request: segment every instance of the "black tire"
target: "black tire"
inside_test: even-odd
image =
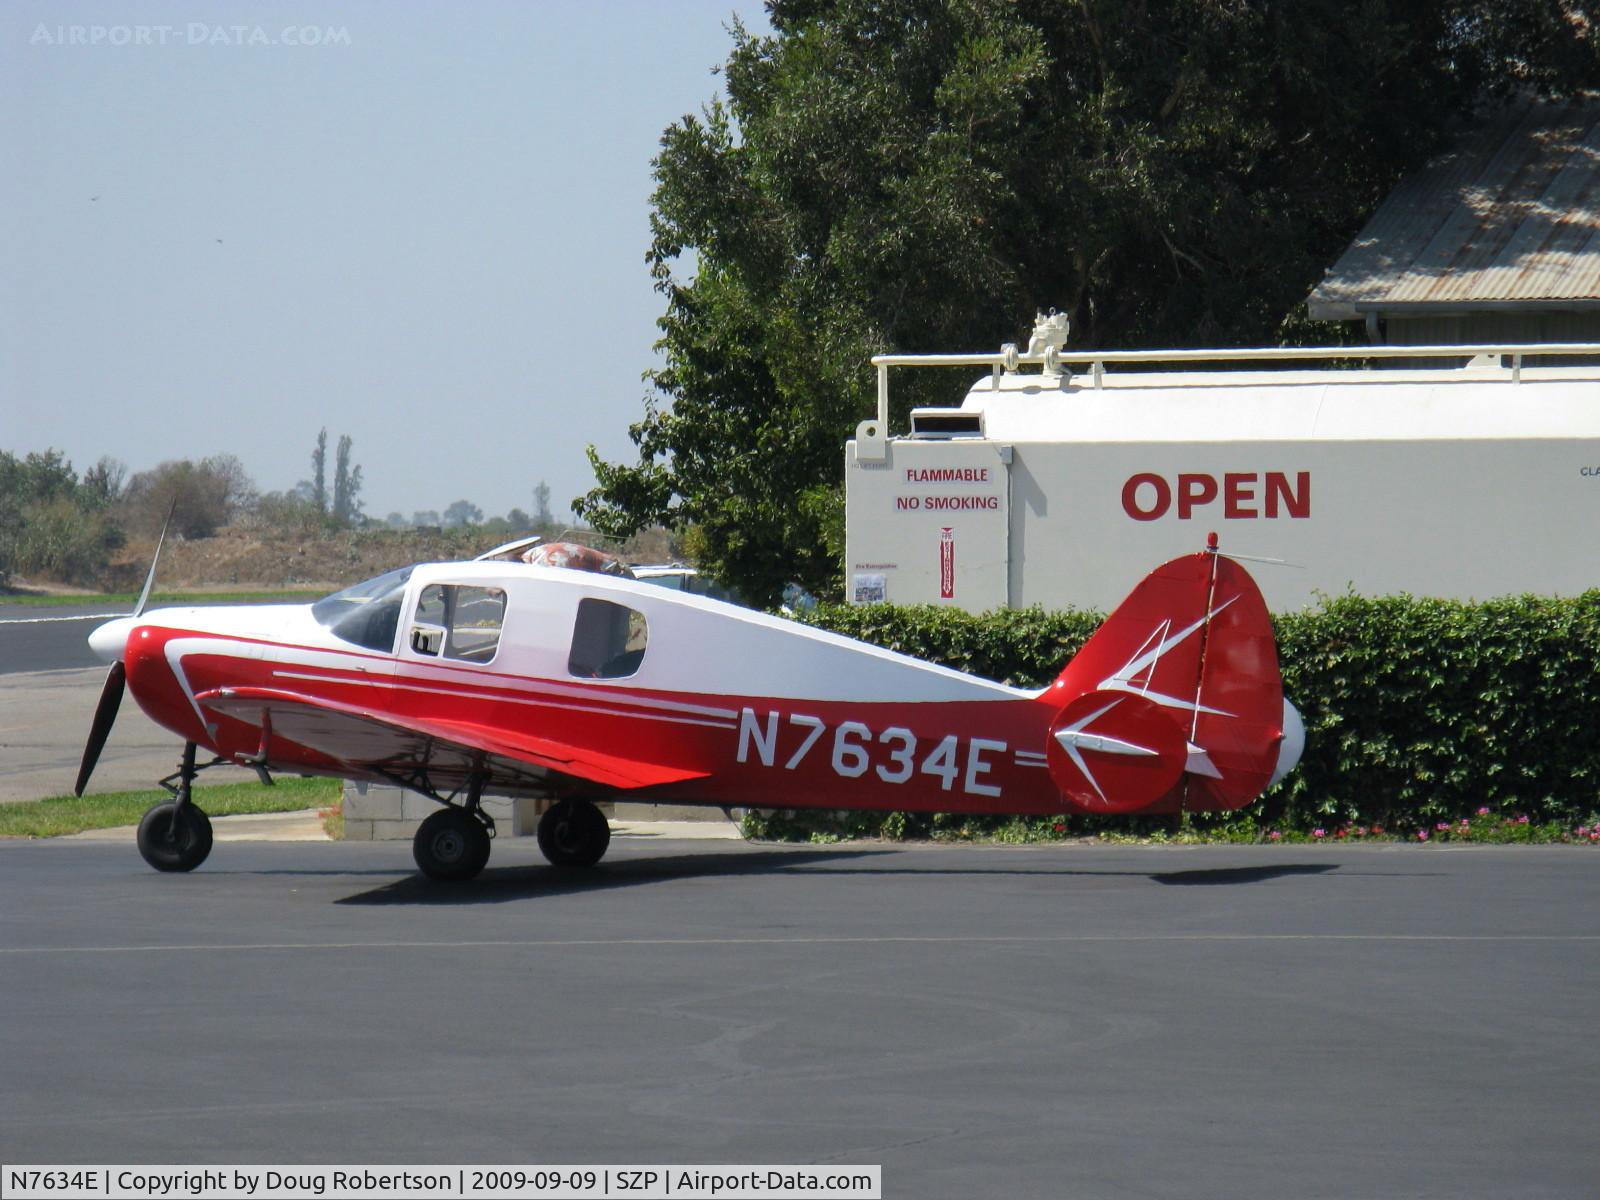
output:
[[[472,879],[482,871],[490,855],[490,837],[482,821],[462,808],[451,806],[434,813],[423,821],[413,840],[414,859],[420,871],[430,879],[445,882],[459,882]]]
[[[541,817],[536,834],[540,849],[550,863],[558,866],[591,867],[603,857],[609,845],[610,831],[605,816],[590,801],[569,799],[558,802]]]
[[[209,855],[214,840],[208,816],[191,802],[180,807],[173,801],[162,801],[151,807],[144,815],[138,828],[137,843],[141,855],[150,866],[161,872],[188,872],[201,864]]]

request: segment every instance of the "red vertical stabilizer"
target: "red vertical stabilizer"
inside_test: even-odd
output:
[[[1075,806],[1092,811],[1115,812],[1236,809],[1250,803],[1266,788],[1276,766],[1285,710],[1271,621],[1258,588],[1243,566],[1210,550],[1170,561],[1148,575],[1101,626],[1040,699],[1058,708],[1045,752],[1053,779]]]

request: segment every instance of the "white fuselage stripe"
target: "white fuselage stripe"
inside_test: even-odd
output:
[[[663,713],[634,712],[593,703],[579,704],[528,695],[509,695],[502,691],[488,692],[430,687],[386,677],[375,677],[365,680],[308,673],[274,670],[272,677],[332,683],[360,683],[371,686],[380,686],[387,690],[454,697],[463,699],[574,711],[733,730],[738,727],[731,721],[715,721]]]

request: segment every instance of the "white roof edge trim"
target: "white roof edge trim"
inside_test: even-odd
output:
[[[1052,357],[1056,363],[1088,365],[1118,362],[1279,361],[1378,358],[1444,357],[1468,359],[1482,355],[1600,355],[1600,343],[1480,343],[1447,345],[1391,345],[1197,349],[1057,351]],[[873,366],[977,366],[1004,367],[1009,359],[1003,354],[964,354],[882,355],[872,357]],[[1015,362],[1043,366],[1047,356],[1040,354],[1018,354]]]

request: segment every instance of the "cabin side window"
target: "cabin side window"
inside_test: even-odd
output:
[[[426,586],[420,595],[409,638],[412,650],[419,654],[482,664],[492,661],[498,649],[506,605],[506,594],[502,589],[450,584],[434,584]]]
[[[584,678],[621,678],[631,676],[638,671],[645,652],[648,638],[647,622],[643,614],[626,606],[606,600],[587,598],[579,602],[568,666],[569,674]]]

